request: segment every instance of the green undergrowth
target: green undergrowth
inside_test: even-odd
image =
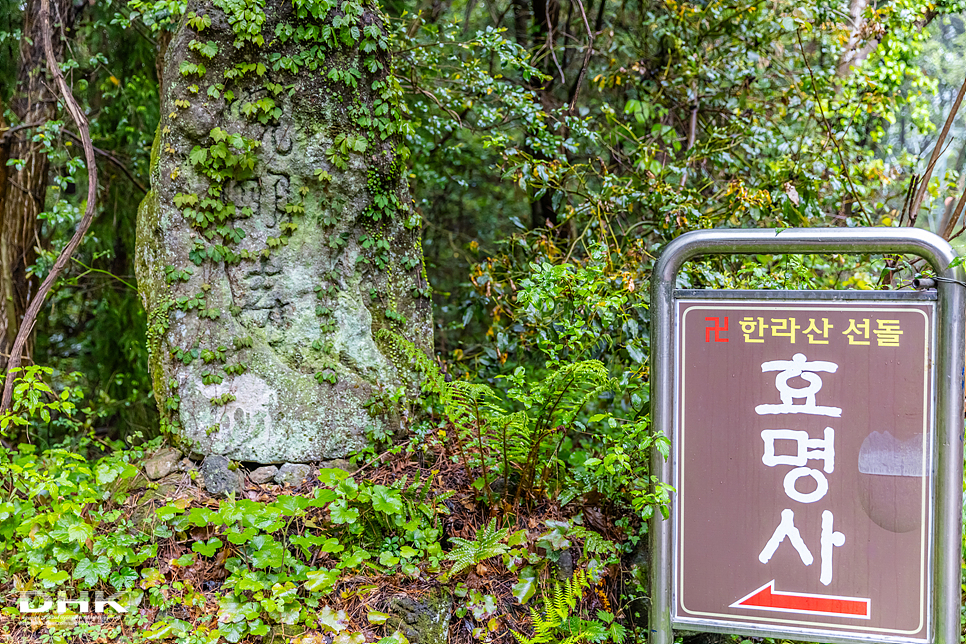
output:
[[[452,597],[450,641],[545,641],[543,632],[580,627],[587,636],[573,641],[625,641],[629,614],[619,589],[632,572],[625,564],[633,543],[599,507],[542,503],[515,514],[493,512],[437,438],[406,446],[390,459],[354,473],[325,467],[299,488],[249,484],[239,497],[210,497],[200,485],[198,472],[190,467],[152,483],[146,477],[140,463],[160,446],[159,440],[133,447],[85,442],[84,449],[111,447],[105,456],[85,458],[76,451],[57,448],[40,451],[27,444],[0,451],[0,573],[6,597],[0,617],[0,636],[11,642],[285,642],[396,643],[408,641],[403,623],[392,611],[393,595]],[[125,607],[126,612],[79,613],[74,603],[64,615],[57,612],[58,592],[70,601],[87,592],[92,606],[97,593]],[[568,589],[567,618],[561,621],[556,603],[558,577]],[[41,614],[45,593],[55,605]]]

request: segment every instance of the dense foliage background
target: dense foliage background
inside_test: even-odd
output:
[[[821,226],[898,225],[910,179],[922,171],[963,73],[961,6],[902,1],[879,7],[830,3],[736,2],[680,3],[483,2],[385,3],[395,31],[396,64],[410,118],[411,183],[424,224],[424,250],[436,297],[438,354],[457,373],[488,379],[526,363],[537,339],[566,334],[558,325],[578,309],[597,327],[598,345],[581,349],[619,372],[646,366],[646,290],[649,264],[664,242],[689,229],[723,226]],[[102,168],[98,218],[40,322],[32,352],[35,363],[54,367],[59,382],[76,371],[98,414],[98,429],[117,438],[138,430],[149,436],[156,425],[145,364],[144,322],[132,269],[136,207],[147,186],[147,167],[158,116],[158,54],[184,7],[177,1],[56,5],[68,80],[87,108]],[[18,227],[31,234],[10,247],[8,271],[22,300],[32,292],[68,239],[82,211],[85,175],[74,126],[60,109],[29,123],[30,109],[53,98],[31,81],[45,74],[39,54],[22,37],[39,2],[8,3],[1,15],[3,142],[9,185],[4,221],[5,239]],[[795,259],[699,263],[687,277],[694,285],[793,279],[869,287],[882,278],[839,258],[819,262],[817,271],[803,271]],[[966,152],[956,124],[934,172],[918,224],[941,232],[960,192]],[[33,179],[35,208],[20,209],[11,196],[35,155],[45,158],[46,175]],[[4,314],[5,347],[16,330],[16,316]],[[589,316],[590,293],[607,305]]]
[[[908,203],[966,71],[962,3],[944,0],[832,1],[678,0],[384,0],[393,33],[396,74],[405,94],[412,193],[423,222],[423,247],[435,300],[437,364],[422,365],[431,381],[409,450],[448,449],[446,430],[469,441],[461,459],[479,502],[494,507],[494,488],[516,486],[506,501],[537,498],[564,505],[578,496],[632,517],[613,529],[637,527],[663,500],[650,489],[643,448],[655,439],[647,432],[648,284],[651,262],[668,241],[688,230],[716,227],[921,226],[955,239],[963,226],[951,214],[966,185],[966,129],[956,120],[930,177],[922,210],[911,217]],[[56,41],[67,80],[88,113],[101,170],[97,219],[42,315],[30,346],[33,370],[3,431],[6,472],[30,470],[33,451],[59,447],[92,459],[111,453],[103,467],[72,479],[78,491],[129,476],[124,448],[157,438],[159,429],[147,367],[144,318],[133,273],[136,211],[147,188],[149,156],[159,117],[157,60],[185,8],[180,0],[53,1]],[[0,355],[8,350],[26,305],[83,213],[86,175],[76,130],[49,88],[35,32],[39,0],[0,1],[0,288]],[[681,282],[694,287],[900,288],[921,268],[890,258],[729,257],[691,263]],[[447,409],[452,383],[475,383],[468,395],[490,414],[484,426],[547,431],[547,450],[508,459],[506,441],[484,444],[479,417],[473,423]],[[585,378],[564,424],[535,412],[560,386],[554,376],[567,368]],[[30,579],[54,559],[81,567],[81,554],[52,554],[37,546],[4,568]],[[379,541],[358,541],[392,567],[393,521],[383,518]],[[93,553],[72,578],[124,587],[127,581],[96,569]],[[52,451],[44,466],[77,473],[68,455]],[[440,565],[426,535],[405,542]],[[19,550],[22,529],[0,529],[6,548]],[[615,560],[632,556],[635,546],[616,538]],[[552,525],[544,541],[563,544],[567,531]],[[45,588],[66,582],[48,569]],[[356,496],[332,500],[346,513]],[[538,471],[530,463],[539,456],[554,465]],[[507,540],[490,526],[479,538]]]

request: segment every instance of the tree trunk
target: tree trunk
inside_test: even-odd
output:
[[[851,25],[849,38],[843,50],[836,67],[836,73],[839,78],[845,78],[850,74],[850,66],[859,64],[868,54],[872,50],[867,50],[868,45],[860,50],[859,45],[865,25],[865,11],[868,5],[868,0],[851,0],[849,13]]]
[[[152,156],[152,189],[139,211],[136,269],[149,320],[148,337],[154,388],[167,429],[197,452],[262,463],[303,462],[339,457],[365,446],[370,437],[399,430],[398,395],[409,379],[410,363],[380,331],[397,332],[427,352],[432,345],[430,301],[419,242],[419,224],[406,183],[406,150],[399,135],[398,85],[389,72],[388,32],[375,5],[352,0],[334,5],[317,1],[266,0],[246,16],[220,0],[192,0],[167,50],[161,90],[162,117]]]
[[[24,37],[21,41],[17,89],[10,106],[23,128],[10,130],[8,135],[0,137],[0,274],[0,369],[5,368],[10,348],[16,335],[24,313],[39,283],[35,276],[28,276],[27,270],[36,260],[36,248],[40,245],[38,215],[44,208],[48,180],[49,162],[41,143],[32,141],[38,126],[56,118],[58,113],[56,96],[51,93],[46,83],[46,67],[39,21],[39,0],[28,0],[24,9]],[[52,0],[53,21],[65,32],[71,29],[79,11],[69,0]],[[55,53],[59,59],[63,56],[64,40],[57,37],[54,41]],[[7,159],[20,159],[23,167],[6,166]],[[25,358],[29,360],[32,343],[28,343]]]

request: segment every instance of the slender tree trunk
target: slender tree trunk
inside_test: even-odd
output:
[[[868,0],[851,0],[849,14],[851,25],[849,38],[836,66],[836,73],[839,78],[848,77],[851,65],[859,63],[870,53],[864,49],[858,49],[865,23],[864,13],[868,5]]]
[[[10,348],[17,333],[21,319],[39,283],[35,276],[28,275],[28,269],[35,262],[40,241],[37,215],[43,211],[48,183],[49,161],[41,143],[33,141],[39,126],[57,117],[58,111],[57,99],[46,84],[46,68],[39,19],[39,0],[27,0],[24,10],[24,37],[21,42],[17,89],[10,105],[20,124],[28,126],[0,139],[0,158],[3,162],[0,175],[0,314],[0,368],[6,366]],[[55,29],[70,30],[79,11],[70,0],[52,0],[52,10]],[[63,56],[64,39],[56,38],[54,48],[59,59]],[[19,159],[23,166],[6,166],[7,159]],[[24,353],[28,361],[33,348],[30,341]]]

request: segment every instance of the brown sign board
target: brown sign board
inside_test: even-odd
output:
[[[733,297],[675,299],[675,393],[672,620],[677,628],[795,635],[812,640],[854,638],[901,642],[931,642],[931,596],[935,326],[935,302],[920,300],[839,301],[752,299]]]

